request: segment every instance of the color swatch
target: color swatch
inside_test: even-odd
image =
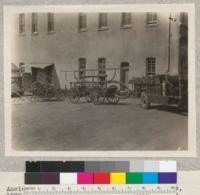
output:
[[[87,162],[79,161],[70,161],[66,162],[58,161],[49,161],[27,162],[26,163],[25,184],[114,184],[112,185],[119,184],[177,184],[177,166],[175,161],[143,161],[138,161],[97,161],[85,161]]]
[[[121,172],[118,172],[114,173],[110,173],[110,184],[126,184],[126,173]]]
[[[95,183],[93,184],[110,184],[110,173],[94,173],[94,177],[92,178],[94,178],[93,182]]]
[[[60,173],[60,184],[69,184],[67,185],[73,184],[77,184],[77,174],[75,173]]]
[[[126,174],[126,183],[129,184],[143,184],[143,173],[139,172],[130,172]]]
[[[77,184],[93,184],[93,173],[89,173],[85,172],[83,173],[78,173],[77,180]]]

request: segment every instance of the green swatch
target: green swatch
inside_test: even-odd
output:
[[[139,172],[128,172],[130,173],[126,173],[126,183],[129,184],[143,184],[143,173]]]

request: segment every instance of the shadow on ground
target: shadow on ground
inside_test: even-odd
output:
[[[185,109],[178,108],[177,106],[173,106],[159,105],[154,105],[149,109],[155,109],[160,111],[164,111],[167,112],[165,111],[169,112],[182,115],[184,116],[188,116],[188,111]]]

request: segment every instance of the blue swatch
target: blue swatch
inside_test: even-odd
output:
[[[158,184],[158,173],[154,172],[144,172],[143,175],[143,183],[146,184]]]

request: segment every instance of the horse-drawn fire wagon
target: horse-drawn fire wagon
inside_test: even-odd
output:
[[[111,104],[116,104],[118,103],[120,99],[125,99],[129,97],[130,95],[130,91],[127,85],[119,81],[115,80],[117,69],[111,68],[107,68],[100,72],[98,69],[85,69],[85,74],[81,75],[81,77],[76,75],[79,74],[80,76],[80,72],[79,70],[73,71],[64,71],[66,75],[66,73],[73,73],[75,81],[74,82],[70,82],[70,87],[68,95],[71,103],[75,103],[75,104],[79,103],[81,98],[85,98],[87,102],[92,102],[95,104],[101,104],[106,102],[106,101]],[[107,73],[106,75],[106,71],[113,71],[111,78],[109,79]]]

